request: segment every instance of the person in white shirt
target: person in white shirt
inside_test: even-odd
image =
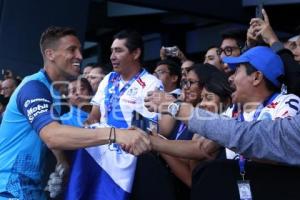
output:
[[[90,115],[87,121],[89,123],[102,121],[100,122],[102,123],[119,128],[130,128],[133,114],[134,110],[147,118],[156,118],[158,114],[149,112],[144,106],[144,98],[149,91],[156,89],[162,89],[163,87],[161,82],[154,76],[148,73],[141,65],[141,60],[143,56],[143,44],[142,37],[137,32],[125,30],[118,33],[114,36],[114,40],[111,46],[111,57],[110,57],[114,72],[109,73],[101,82],[95,96],[93,97],[92,101],[93,107]]]

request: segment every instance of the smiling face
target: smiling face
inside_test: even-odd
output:
[[[188,82],[183,85],[185,100],[185,101],[194,105],[194,106],[201,101],[201,95],[202,89],[203,87],[199,85],[199,79],[197,75],[194,71],[195,70],[191,70],[187,75],[186,80]]]
[[[80,40],[79,42],[78,38],[72,35],[68,35],[59,39],[56,43],[57,43],[53,48],[45,50],[47,57],[50,61],[52,66],[55,68],[56,74],[57,74],[67,80],[74,78],[75,78],[79,75],[80,71],[80,64],[82,60],[81,47]]]
[[[126,74],[130,70],[133,63],[137,62],[138,59],[137,50],[135,50],[131,52],[129,50],[126,46],[126,39],[115,39],[112,44],[111,47],[111,54],[110,58],[114,71],[120,73],[122,76],[122,74]]]
[[[204,87],[201,94],[201,99],[200,107],[211,112],[217,113],[219,112],[219,108],[221,103],[221,101],[220,97],[216,94],[212,92],[209,91]]]

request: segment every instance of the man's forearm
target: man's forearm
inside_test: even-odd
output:
[[[300,114],[290,119],[280,119],[273,121],[268,120],[252,122],[239,122],[235,120],[226,120],[221,116],[206,112],[200,109],[195,109],[191,118],[189,121],[189,129],[230,149],[234,149],[238,152],[244,154],[245,156],[259,158],[296,165],[300,165],[300,126],[299,128],[300,120]]]
[[[50,149],[74,149],[86,147],[90,146],[94,146],[108,143],[109,135],[109,128],[94,129],[90,129],[78,128],[69,126],[61,125],[55,122],[52,122],[41,130],[40,136]]]

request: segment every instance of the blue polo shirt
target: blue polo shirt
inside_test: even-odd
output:
[[[84,126],[84,122],[87,120],[89,113],[86,112],[82,110],[77,107],[73,106],[71,106],[70,111],[61,116],[60,119],[62,124],[67,125],[78,127],[82,127]]]
[[[49,150],[39,136],[40,130],[49,123],[59,120],[60,104],[60,94],[51,85],[51,81],[45,71],[42,70],[37,73],[25,78],[12,95],[5,111],[0,129],[0,193],[11,193],[15,198],[22,199],[46,199],[45,195],[43,191],[44,185],[42,185],[43,173],[46,162],[45,153]]]

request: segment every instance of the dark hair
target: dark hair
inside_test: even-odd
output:
[[[222,102],[226,101],[227,99],[231,99],[231,95],[233,91],[229,84],[228,79],[226,75],[220,71],[213,72],[209,78],[204,82],[204,87],[209,91],[219,96]]]
[[[99,64],[97,63],[92,62],[90,63],[84,64],[86,65],[82,68],[90,67],[94,68],[95,67]]]
[[[224,102],[228,99],[231,99],[231,94],[233,91],[228,81],[227,75],[223,72],[219,70],[215,67],[213,65],[207,64],[195,64],[193,69],[197,76],[199,80],[199,85],[205,88],[209,91],[219,96],[222,102]]]
[[[166,60],[161,60],[157,62],[156,66],[163,65],[167,65],[168,68],[170,72],[170,75],[174,75],[178,76],[177,82],[176,84],[178,88],[180,87],[181,75],[181,70],[180,65],[172,60],[168,59],[164,59]]]
[[[266,87],[269,91],[276,92],[280,92],[281,88],[276,86],[277,85],[275,85],[263,75],[263,76],[265,83]],[[241,63],[245,65],[246,69],[246,73],[247,75],[251,75],[254,72],[258,71],[251,63],[247,62],[248,63]],[[278,78],[280,82],[283,82],[279,79],[281,78]]]
[[[79,76],[81,77],[71,79],[69,83],[77,81],[80,81],[81,85],[82,83],[84,87],[88,90],[89,96],[93,96],[94,94],[92,87],[90,84],[90,83],[86,78]]]
[[[207,82],[207,81],[213,73],[218,72],[220,72],[217,68],[212,65],[208,64],[207,64],[198,63],[193,65],[191,71],[194,71],[196,74],[199,80],[199,86],[202,87],[204,86],[205,82]]]
[[[239,48],[243,48],[244,45],[246,40],[246,36],[247,30],[242,28],[230,28],[225,30],[224,29],[221,33],[221,36],[222,40],[227,39],[234,39],[236,41]]]
[[[20,84],[20,81],[13,77],[14,78],[8,78],[3,81],[10,80],[11,80],[15,88],[16,87]]]
[[[82,77],[79,79],[82,85],[88,90],[89,96],[93,96],[94,92],[93,94],[93,90],[92,87],[87,79],[83,77]]]
[[[126,39],[126,41],[125,45],[128,49],[130,53],[131,52],[139,48],[140,48],[141,52],[141,55],[139,59],[141,62],[143,58],[143,50],[144,46],[143,45],[143,41],[142,37],[138,32],[134,30],[129,30],[129,29],[127,30],[123,30],[119,32],[113,36],[113,39]]]
[[[60,27],[52,26],[48,28],[42,33],[40,40],[40,49],[42,54],[44,55],[44,53],[45,49],[49,48],[53,48],[56,44],[57,41],[61,38],[68,35],[72,35],[77,37],[77,34],[75,30],[71,28],[67,27]]]
[[[220,48],[216,45],[213,45],[209,46],[206,50],[206,52],[210,50],[210,49],[217,48],[217,49]]]

